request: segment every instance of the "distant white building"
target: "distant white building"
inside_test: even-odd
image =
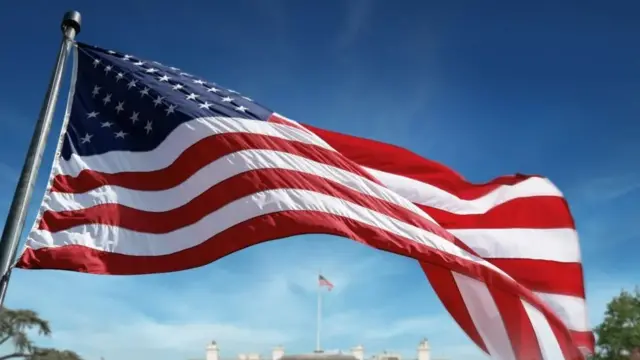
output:
[[[258,353],[243,353],[237,354],[237,357],[226,357],[224,358],[220,356],[220,349],[214,340],[206,348],[206,355],[205,360],[365,360],[365,348],[361,345],[355,346],[348,353],[338,352],[317,352],[305,354],[286,354],[283,346],[277,346],[272,351],[271,356],[262,356]],[[418,345],[415,358],[405,359],[404,360],[439,360],[437,359],[432,359],[430,353],[430,347],[426,337]],[[402,355],[398,353],[386,352],[370,356],[367,360],[403,360]]]

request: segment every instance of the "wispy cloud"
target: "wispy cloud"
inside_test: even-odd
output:
[[[343,50],[355,44],[364,31],[365,31],[374,11],[374,3],[369,0],[355,0],[346,2],[347,10],[345,19],[344,27],[336,41],[336,49]]]
[[[577,198],[591,203],[612,201],[640,190],[640,173],[637,172],[633,173],[626,173],[592,178],[578,185],[574,191]]]

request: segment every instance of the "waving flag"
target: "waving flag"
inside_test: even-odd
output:
[[[319,279],[318,279],[320,288],[321,287],[328,287],[326,288],[330,291],[333,289],[334,285],[322,275],[319,275]]]
[[[485,184],[471,184],[451,169],[396,146],[319,129],[306,125],[307,129],[311,130],[329,143],[332,147],[363,167],[384,185],[412,202],[479,255],[531,290],[557,313],[570,330],[576,344],[586,353],[594,353],[595,341],[587,320],[587,312],[578,238],[570,211],[560,191],[548,180],[537,176],[514,175],[501,177]],[[488,302],[483,306],[490,306],[511,319],[517,314],[508,312],[518,307],[509,306],[508,301],[493,293],[493,301],[480,284],[445,268],[422,262],[422,266],[436,292],[447,309],[474,342],[487,351],[487,345],[475,323],[478,316],[474,306],[484,297]],[[515,326],[505,322],[505,326]]]
[[[586,323],[582,274],[577,239],[569,210],[557,189],[545,178],[518,176],[501,178],[484,185],[472,185],[445,167],[397,147],[305,126],[278,114],[236,92],[198,78],[176,68],[84,44],[78,44],[71,107],[68,111],[48,188],[18,266],[31,269],[60,269],[101,274],[138,274],[176,271],[201,266],[256,243],[299,234],[324,233],[344,236],[382,250],[418,259],[448,311],[477,345],[491,356],[501,359],[581,359],[580,348],[592,350],[594,344]]]

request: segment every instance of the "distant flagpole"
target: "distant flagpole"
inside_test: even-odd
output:
[[[320,278],[321,274],[319,270],[317,281],[318,281],[317,286],[317,320],[316,343],[316,352],[321,352],[320,334],[321,328],[321,314],[322,308],[321,303],[321,289]]]
[[[0,269],[1,273],[0,284],[0,307],[4,301],[12,267],[26,219],[28,208],[41,163],[52,121],[67,58],[75,37],[81,28],[81,16],[79,12],[70,11],[64,14],[61,26],[63,34],[63,38],[57,58],[55,66],[34,131],[27,153],[26,157],[8,214],[0,242]]]

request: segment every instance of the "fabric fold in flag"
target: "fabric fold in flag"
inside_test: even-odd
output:
[[[65,121],[50,180],[42,205],[17,266],[28,269],[58,269],[99,274],[129,275],[177,271],[202,266],[241,249],[270,240],[309,233],[340,235],[373,247],[418,260],[441,300],[456,322],[483,351],[498,359],[580,359],[582,350],[593,351],[593,338],[586,320],[586,306],[578,240],[570,211],[560,192],[547,179],[536,176],[505,176],[483,185],[473,185],[448,168],[399,147],[316,128],[281,116],[246,96],[175,68],[117,52],[77,43],[72,103]],[[319,285],[332,289],[334,285],[319,274]]]

